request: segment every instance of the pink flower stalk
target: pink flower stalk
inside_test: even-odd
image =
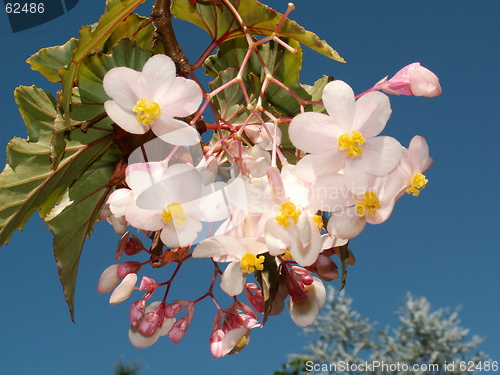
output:
[[[416,62],[406,66],[395,74],[391,79],[380,82],[375,85],[374,89],[380,89],[388,94],[432,97],[439,96],[442,92],[438,77],[433,72]]]

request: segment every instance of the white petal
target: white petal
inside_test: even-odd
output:
[[[289,312],[292,319],[297,326],[301,327],[305,327],[309,326],[314,323],[317,317],[319,310],[318,304],[314,298],[308,298],[303,301],[299,303],[294,303],[290,297],[289,302]]]
[[[188,217],[185,223],[181,225],[176,225],[173,223],[168,223],[164,226],[160,235],[161,240],[166,246],[174,248],[187,246],[194,242],[198,236],[198,232],[200,232],[202,228],[202,224],[197,220]]]
[[[366,221],[364,217],[359,217],[356,213],[355,207],[350,207],[334,214],[330,219],[327,225],[327,229],[330,234],[335,237],[342,239],[349,239],[354,237],[360,234],[366,225]]]
[[[294,146],[299,149],[309,153],[319,154],[330,150],[337,145],[337,139],[339,134],[334,123],[330,117],[324,114],[313,112],[307,112],[298,115],[294,118],[292,120],[289,127],[289,137]]]
[[[164,141],[174,145],[185,146],[191,146],[200,142],[200,136],[195,128],[182,121],[174,119],[163,113],[152,125],[151,128],[156,135]]]
[[[139,229],[151,231],[155,231],[161,229],[164,224],[162,218],[162,211],[158,210],[145,210],[138,207],[134,204],[131,204],[126,211],[125,217],[128,223],[133,226]]]
[[[106,73],[103,79],[103,86],[107,95],[113,99],[122,109],[133,113],[133,109],[136,105],[139,99],[144,98],[145,94],[141,81],[141,73],[127,67],[116,67]]]
[[[270,254],[275,256],[283,254],[289,247],[291,241],[290,236],[287,230],[281,225],[277,223],[276,219],[273,217],[266,222],[264,229],[264,238],[268,249]]]
[[[121,280],[118,276],[117,272],[118,264],[113,264],[104,270],[99,279],[97,289],[98,293],[104,294],[109,292],[115,288]]]
[[[250,330],[243,327],[239,327],[230,330],[226,333],[221,343],[222,356],[224,356],[233,350],[243,337],[249,334]]]
[[[131,343],[134,347],[142,349],[147,348],[153,345],[159,339],[161,331],[158,329],[151,335],[145,335],[140,332],[134,327],[130,327],[128,335]]]
[[[114,191],[109,197],[107,201],[111,213],[117,216],[124,216],[128,207],[132,204],[134,204],[134,198],[132,190],[126,188],[122,188]]]
[[[149,130],[149,126],[144,126],[137,122],[137,115],[133,112],[124,110],[123,108],[118,105],[116,101],[105,101],[104,106],[107,114],[111,119],[115,123],[123,129],[128,132],[134,134],[144,134]]]
[[[220,285],[222,290],[230,296],[235,296],[240,294],[243,290],[246,278],[246,274],[243,273],[241,268],[240,261],[239,261],[229,263],[229,264],[221,277],[221,281]]]
[[[170,95],[172,86],[176,76],[176,70],[174,62],[167,56],[159,54],[160,55],[155,55],[148,60],[144,66],[142,72],[142,80],[146,94],[146,98],[150,101],[154,101],[161,105],[161,100],[166,96]]]
[[[132,293],[134,289],[135,285],[137,281],[137,274],[133,273],[129,273],[115,289],[111,295],[109,301],[110,304],[112,305],[120,303],[127,299]]]
[[[342,81],[334,81],[327,84],[325,87],[322,97],[325,107],[335,126],[342,135],[350,131],[354,117],[355,111],[355,99],[353,91],[349,85]]]
[[[425,138],[419,136],[415,136],[411,141],[408,150],[414,166],[416,171],[419,173],[425,172],[431,165],[433,160],[429,156],[429,148]]]
[[[215,237],[209,238],[199,243],[195,248],[192,254],[193,258],[216,257],[227,254],[233,254],[241,258],[245,253],[245,249],[239,240],[234,237],[226,236],[219,236]]]
[[[297,247],[292,241],[292,245],[290,248],[290,253],[295,261],[300,265],[304,267],[312,264],[316,261],[321,250],[321,235],[315,222],[306,214],[302,213],[299,218],[297,226],[299,230],[298,243]]]
[[[298,177],[303,180],[308,182],[312,182],[322,175],[329,173],[337,173],[342,167],[343,169],[345,159],[344,152],[341,152],[337,147],[321,154],[310,154],[301,159],[297,164],[295,170]]]
[[[353,123],[352,130],[356,130],[360,131],[365,139],[371,137],[378,135],[384,128],[392,112],[389,99],[386,95],[380,92],[370,92],[356,101],[356,114]]]
[[[173,117],[186,117],[194,113],[199,107],[202,101],[203,97],[202,91],[196,82],[177,76],[169,92],[162,98],[158,100],[163,112],[164,110]]]
[[[402,153],[402,146],[396,139],[386,136],[378,136],[380,137],[369,138],[363,145],[363,153],[360,157],[356,157],[353,162],[358,163],[359,168],[368,173],[378,176],[384,176],[393,170],[398,164],[401,159]]]

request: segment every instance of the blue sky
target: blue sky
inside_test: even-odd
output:
[[[418,61],[440,77],[444,93],[438,98],[391,97],[392,115],[383,134],[394,136],[406,147],[415,134],[427,138],[435,162],[427,174],[430,183],[418,198],[406,196],[399,201],[390,219],[382,225],[368,227],[350,246],[357,258],[357,264],[349,270],[346,291],[354,300],[354,308],[383,327],[388,324],[395,327],[397,320],[393,312],[410,290],[415,296],[426,296],[434,308],[462,306],[460,314],[462,325],[486,339],[480,347],[495,360],[500,360],[500,310],[498,246],[499,174],[498,130],[500,87],[498,69],[500,37],[500,1],[455,1],[450,0],[371,1],[298,0],[290,18],[325,39],[347,60],[347,64],[338,63],[305,49],[301,82],[311,84],[324,73],[348,82],[358,94],[387,75],[391,76],[404,65]],[[307,341],[285,312],[270,320],[263,330],[254,330],[249,347],[238,355],[215,360],[209,355],[208,338],[215,309],[207,302],[197,307],[193,324],[178,346],[163,338],[151,349],[139,350],[132,347],[127,339],[129,303],[109,307],[108,297],[95,293],[100,272],[113,262],[117,237],[106,223],[97,225],[82,254],[76,296],[76,325],[71,322],[61,290],[51,248],[51,234],[35,214],[23,231],[15,233],[9,244],[0,250],[0,299],[0,374],[110,374],[115,362],[122,356],[126,362],[136,359],[147,365],[143,374],[263,374],[272,372],[285,362],[287,353],[300,351]],[[97,1],[81,0],[73,10],[51,22],[14,34],[10,31],[4,11],[0,9],[0,94],[2,111],[0,141],[3,148],[13,136],[26,137],[26,131],[13,100],[13,90],[20,85],[34,85],[53,92],[59,88],[30,69],[25,60],[41,48],[62,44],[72,37],[77,37],[79,27],[97,21],[104,7],[96,5]],[[211,270],[201,261],[198,266],[180,275],[176,298],[197,295],[198,284],[209,283]],[[188,24],[182,26],[178,39],[193,62],[209,39]],[[288,0],[271,0],[266,3],[279,11],[285,11]],[[153,2],[149,0],[141,9],[144,16]]]

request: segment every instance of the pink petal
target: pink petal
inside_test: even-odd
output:
[[[138,100],[145,97],[145,93],[142,86],[141,79],[141,73],[126,67],[117,67],[108,71],[105,75],[103,81],[103,86],[106,93],[111,98],[124,110],[133,113],[132,110],[136,105]]]
[[[303,180],[309,182],[313,182],[320,176],[330,173],[335,173],[344,167],[345,156],[345,152],[340,151],[337,146],[329,151],[319,154],[311,154],[307,155],[298,162],[295,171],[298,177]]]
[[[442,93],[442,89],[439,83],[438,77],[431,71],[425,67],[419,66],[419,67],[410,72],[410,85],[412,93],[416,96],[420,96],[433,97],[438,96]]]
[[[415,136],[411,141],[408,150],[414,166],[414,168],[418,173],[422,173],[426,171],[430,166],[434,160],[429,156],[429,148],[427,143],[424,137],[419,136]]]
[[[218,257],[223,255],[230,254],[234,255],[240,258],[245,254],[245,249],[241,243],[237,238],[228,236],[218,236],[216,237],[209,238],[199,243],[194,249],[192,256],[195,258],[214,257]]]
[[[364,217],[360,217],[357,215],[354,207],[350,207],[334,214],[328,222],[327,226],[327,230],[331,235],[340,239],[350,239],[355,237],[361,233],[366,225],[366,221]]]
[[[367,140],[363,145],[363,154],[359,157],[357,157],[350,161],[360,169],[368,173],[378,176],[384,176],[393,170],[398,164],[401,159],[402,153],[402,146],[396,139],[386,136],[378,136]]]

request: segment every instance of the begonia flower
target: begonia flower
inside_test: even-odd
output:
[[[129,330],[128,336],[130,341],[135,348],[147,348],[151,346],[162,336],[167,335],[173,325],[176,321],[176,319],[172,317],[164,317],[164,304],[159,301],[152,303],[139,312],[139,318],[135,319]]]
[[[379,92],[370,92],[356,101],[352,89],[343,81],[332,81],[325,86],[322,99],[329,115],[313,112],[301,113],[291,121],[289,129],[290,140],[298,149],[310,153],[297,163],[296,172],[300,178],[312,182],[319,176],[326,173],[332,173],[344,170],[344,178],[347,186],[366,186],[367,173],[379,176],[384,176],[393,170],[400,160],[402,152],[400,143],[396,139],[386,136],[377,136],[384,128],[391,114],[390,102],[387,96]]]
[[[415,136],[411,141],[408,149],[403,148],[403,156],[397,168],[392,174],[398,176],[402,179],[402,189],[398,196],[398,198],[406,193],[411,194],[414,196],[419,196],[421,190],[424,189],[428,181],[426,177],[423,173],[432,165],[433,158],[429,156],[429,148],[425,139],[420,136]]]
[[[343,176],[339,174],[327,174],[318,178],[311,189],[311,199],[320,210],[332,213],[327,225],[327,230],[329,234],[339,239],[350,239],[360,234],[364,228],[367,222],[371,224],[379,224],[387,220],[392,212],[397,195],[401,189],[401,181],[391,175],[382,177],[370,176],[368,180],[368,188],[349,189],[345,186]]]
[[[194,113],[202,102],[202,92],[200,88],[194,81],[181,77],[176,77],[176,70],[174,62],[166,55],[155,55],[146,62],[141,73],[126,67],[116,67],[107,72],[103,80],[103,85],[107,95],[112,99],[104,103],[105,109],[109,117],[119,126],[131,134],[144,134],[150,129],[159,137],[166,142],[177,145],[194,145],[200,141],[199,135],[195,128],[180,120],[175,117],[186,117]]]
[[[406,66],[399,71],[389,80],[383,80],[375,85],[374,89],[380,89],[388,94],[432,97],[439,96],[442,92],[438,77],[433,72],[416,62]]]
[[[263,270],[265,257],[262,254],[268,251],[265,244],[250,238],[238,238],[227,236],[218,236],[209,238],[197,244],[192,254],[194,258],[212,257],[215,261],[226,262],[230,262],[221,277],[221,289],[229,295],[234,296],[239,295],[243,290],[247,275],[252,273],[257,270]]]

